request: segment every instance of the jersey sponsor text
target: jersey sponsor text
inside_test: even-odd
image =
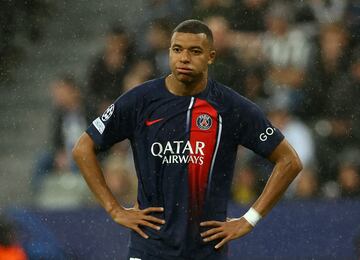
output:
[[[169,141],[164,145],[159,142],[154,142],[151,147],[151,154],[156,157],[162,158],[162,164],[171,164],[175,163],[177,164],[188,163],[192,163],[202,165],[204,162],[204,153],[203,149],[205,148],[205,143],[200,141],[195,141],[195,147],[192,146],[190,141]]]

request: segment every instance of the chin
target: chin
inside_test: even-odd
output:
[[[177,80],[178,80],[184,83],[189,83],[194,81],[194,79],[191,75],[179,74],[177,75],[176,76]]]

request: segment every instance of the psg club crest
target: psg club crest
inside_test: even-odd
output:
[[[196,123],[199,129],[200,128],[202,130],[207,130],[211,128],[212,124],[212,119],[209,115],[205,114],[202,114],[198,116],[196,120]]]
[[[114,111],[114,104],[111,104],[103,114],[101,117],[102,121],[106,121],[110,118]]]

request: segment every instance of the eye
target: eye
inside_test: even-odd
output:
[[[198,49],[194,49],[190,51],[195,55],[199,55],[203,52],[202,51]]]
[[[173,52],[178,53],[182,52],[181,51],[180,47],[176,47],[176,46],[172,48]]]

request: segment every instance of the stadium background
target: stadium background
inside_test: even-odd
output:
[[[237,91],[258,103],[285,131],[301,152],[302,161],[306,160],[306,168],[280,204],[248,237],[232,243],[231,251],[234,259],[263,258],[308,258],[359,259],[360,224],[359,124],[360,102],[360,52],[359,45],[360,1],[329,0],[287,1],[245,0],[241,1],[221,0],[188,0],[76,1],[6,0],[0,2],[0,115],[1,134],[0,139],[0,211],[2,224],[11,222],[20,245],[31,259],[112,259],[121,258],[126,250],[126,230],[116,227],[95,204],[80,176],[68,161],[63,139],[54,141],[53,136],[59,135],[57,116],[64,115],[58,111],[60,105],[68,104],[60,97],[78,97],[71,85],[78,85],[82,98],[89,101],[80,109],[87,120],[104,108],[115,93],[90,87],[97,82],[105,82],[104,74],[96,75],[98,64],[96,59],[109,44],[108,35],[122,35],[125,30],[133,40],[126,53],[131,53],[125,72],[121,70],[111,82],[118,82],[118,95],[138,82],[165,73],[164,41],[170,28],[180,20],[193,17],[204,19],[217,31],[219,53],[218,66],[212,72],[215,78],[232,85]],[[241,215],[258,194],[267,178],[270,166],[246,150],[240,149],[237,173],[234,181],[233,200],[229,207],[230,214]],[[134,200],[134,179],[128,144],[124,143],[107,154],[101,155],[108,178],[116,194],[128,205]],[[48,167],[50,157],[58,151],[60,145],[61,151],[56,158],[56,168]],[[83,122],[75,116],[74,133]],[[280,24],[285,21],[290,25],[286,30]],[[275,38],[276,32],[285,36]]]

